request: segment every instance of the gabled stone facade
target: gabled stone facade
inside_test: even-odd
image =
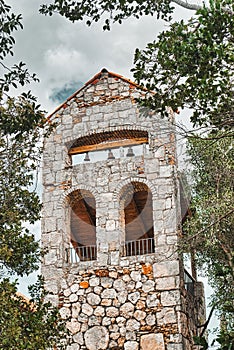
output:
[[[140,111],[135,98],[143,97],[146,92],[130,81],[116,74],[104,70],[99,73],[55,111],[50,118],[56,125],[54,131],[46,141],[44,146],[43,183],[43,209],[42,244],[48,251],[44,258],[42,269],[50,299],[55,304],[59,306],[62,318],[66,320],[70,333],[68,349],[97,349],[188,350],[193,349],[193,336],[197,334],[197,326],[201,323],[204,312],[204,299],[201,285],[188,276],[185,283],[183,265],[177,251],[181,219],[175,145],[175,130],[173,124],[173,115],[163,119],[150,111]],[[79,154],[79,162],[75,164],[75,154]],[[81,157],[87,160],[82,162]]]

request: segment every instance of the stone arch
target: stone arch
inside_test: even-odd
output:
[[[70,190],[67,194],[66,198],[67,214],[67,218],[69,230],[68,234],[71,246],[69,251],[70,261],[79,261],[96,260],[96,199],[92,192],[86,186],[86,189],[82,188],[78,188]]]
[[[120,222],[122,226],[122,232],[125,239],[125,255],[139,255],[153,253],[154,251],[154,235],[153,212],[153,204],[152,193],[150,189],[144,181],[128,181],[121,189],[119,198],[120,206]]]
[[[109,127],[103,128],[98,130],[91,130],[90,132],[84,131],[81,130],[81,133],[80,133],[78,138],[76,138],[73,136],[69,136],[64,139],[65,144],[68,150],[69,150],[72,145],[75,141],[77,139],[80,139],[86,137],[91,137],[98,134],[110,132],[125,131],[123,130],[133,131],[138,130],[144,132],[148,132],[149,137],[150,135],[149,130],[144,127],[143,127],[140,125],[120,125],[122,126]]]
[[[65,191],[64,192],[60,197],[57,207],[60,208],[65,208],[67,204],[67,199],[71,193],[77,190],[88,191],[92,193],[95,198],[96,202],[99,201],[99,194],[96,190],[96,189],[91,186],[83,184],[82,184],[75,186]]]
[[[132,182],[137,182],[145,184],[150,190],[154,200],[157,196],[157,190],[155,186],[150,182],[147,179],[135,176],[136,177],[132,177],[128,178],[121,182],[117,185],[113,195],[113,200],[116,201],[120,201],[121,195],[122,195],[122,191],[124,187],[125,186]]]

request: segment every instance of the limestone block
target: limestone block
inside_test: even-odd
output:
[[[70,317],[71,316],[71,312],[69,308],[67,307],[62,307],[59,311],[60,314],[62,319],[66,319]]]
[[[129,281],[126,286],[126,287],[128,291],[132,291],[135,290],[135,282],[133,281]]]
[[[145,321],[146,320],[147,325],[152,326],[154,326],[156,323],[156,318],[154,314],[150,314],[146,317]]]
[[[113,287],[118,291],[123,291],[125,288],[125,283],[122,279],[118,279],[114,281]]]
[[[111,323],[111,318],[109,317],[103,317],[102,321],[102,325],[105,326],[109,326]]]
[[[117,316],[116,321],[119,327],[123,327],[125,325],[126,321],[127,320],[123,317],[118,317]]]
[[[66,326],[71,333],[74,334],[78,333],[80,329],[80,327],[81,327],[79,322],[78,322],[74,319],[72,319],[72,320],[66,323]]]
[[[124,346],[124,350],[138,350],[138,343],[135,341],[129,341],[125,343]]]
[[[120,307],[120,315],[126,318],[128,318],[132,317],[134,310],[134,305],[132,303],[128,302],[126,303]]]
[[[137,300],[138,301],[140,297],[140,293],[138,292],[135,292],[128,294],[128,300],[134,304],[136,304]]]
[[[52,249],[45,255],[44,260],[44,264],[47,265],[51,265],[55,263],[56,263],[57,259],[56,251],[54,248],[52,251]]]
[[[160,303],[158,298],[157,295],[158,294],[151,294],[149,295],[148,295],[146,299],[146,303],[149,308],[154,307],[156,307]]]
[[[163,325],[169,323],[176,323],[177,321],[176,315],[174,309],[171,307],[164,307],[159,313],[158,311],[156,315],[157,319],[157,324],[159,325]]]
[[[87,315],[90,316],[93,314],[93,309],[89,304],[85,303],[83,304],[82,305],[82,312]]]
[[[52,294],[58,294],[58,287],[56,281],[52,281],[50,280],[45,283],[45,287],[46,291]]]
[[[47,218],[45,224],[44,232],[51,232],[56,231],[56,218],[54,217],[49,217],[51,218]]]
[[[166,290],[175,289],[176,287],[176,281],[175,277],[165,277],[163,278],[158,278],[156,282],[156,290]]]
[[[74,284],[70,287],[70,289],[72,293],[76,293],[78,291],[79,287],[80,286],[76,283]]]
[[[133,319],[129,319],[128,321],[127,319],[126,326],[126,330],[129,331],[138,331],[140,327],[140,322],[136,321],[138,320]]]
[[[139,300],[136,305],[136,308],[141,310],[144,309],[145,309],[146,305],[145,306],[145,301],[141,300]]]
[[[181,344],[169,344],[171,343],[167,344],[167,350],[184,350],[185,349],[183,345]]]
[[[87,302],[91,305],[99,305],[101,301],[101,299],[99,295],[93,293],[89,293],[91,294],[88,294],[87,298]]]
[[[136,282],[135,288],[138,289],[142,288],[142,282]]]
[[[179,262],[178,260],[174,260],[172,261],[168,261],[156,263],[153,266],[153,270],[154,276],[155,278],[164,277],[170,276],[179,275]]]
[[[110,258],[111,265],[118,265],[119,263],[119,251],[115,251],[113,252],[112,250]]]
[[[90,327],[95,326],[99,326],[101,323],[102,318],[100,317],[98,317],[94,315],[92,316],[90,316],[88,320],[88,326]]]
[[[88,316],[82,313],[80,313],[77,319],[78,319],[79,322],[86,324],[88,323]]]
[[[111,288],[112,289],[107,289],[102,292],[101,294],[101,298],[111,299],[115,299],[116,297],[116,292],[115,290]]]
[[[106,310],[106,315],[109,317],[117,317],[119,314],[119,309],[115,307],[107,307]]]
[[[173,290],[171,291],[166,291],[161,293],[161,302],[163,306],[169,306],[178,305],[182,302],[180,300],[181,298],[179,290]]]
[[[169,165],[162,165],[159,167],[160,171],[160,177],[167,178],[172,176],[172,173],[173,167]]]
[[[126,331],[126,337],[125,335],[126,339],[126,340],[133,341],[137,340],[136,339],[136,332],[134,331]]]
[[[112,302],[112,299],[102,299],[101,304],[103,306],[111,306]]]
[[[95,286],[94,289],[94,293],[98,295],[100,295],[103,290],[104,289],[100,286]]]
[[[106,220],[106,230],[109,231],[114,231],[116,228],[115,220]]]
[[[74,293],[69,296],[69,301],[71,302],[75,302],[79,299],[78,298],[77,294]]]
[[[73,336],[73,339],[77,344],[82,345],[84,344],[84,340],[83,335],[81,332],[78,333]]]
[[[99,285],[99,281],[100,281],[98,277],[92,277],[91,279],[90,277],[89,284],[91,287],[94,287]]]
[[[111,288],[113,284],[113,280],[111,278],[107,277],[101,277],[100,282],[102,287],[105,288]]]
[[[132,271],[130,274],[130,276],[132,279],[133,280],[136,282],[141,281],[141,272],[139,271]]]
[[[167,244],[171,244],[176,245],[178,243],[178,239],[177,235],[171,235],[167,236]]]
[[[98,257],[97,257],[99,262],[101,266],[106,266],[108,263],[108,254],[106,253],[98,252]]]
[[[75,343],[72,344],[67,346],[67,350],[79,350],[80,348],[80,346]]]
[[[139,349],[144,350],[165,350],[165,346],[163,336],[163,334],[159,333],[157,334],[149,334],[141,336],[140,344],[141,348]]]
[[[143,291],[146,293],[147,293],[154,290],[155,282],[153,280],[149,280],[145,282],[144,282],[142,286]]]
[[[109,334],[106,328],[102,326],[95,326],[86,331],[84,338],[85,338],[85,344],[88,350],[97,350],[106,349],[108,348],[109,338]]]
[[[73,303],[72,306],[72,318],[77,318],[80,312],[81,307],[80,304],[81,303]]]
[[[105,314],[105,310],[104,307],[100,306],[97,306],[97,307],[94,312],[94,315],[97,316],[102,316],[102,318]]]

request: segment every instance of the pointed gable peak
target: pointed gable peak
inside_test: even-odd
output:
[[[50,118],[57,112],[61,109],[65,109],[70,102],[70,101],[86,91],[90,86],[93,86],[99,83],[101,83],[105,80],[111,77],[114,81],[119,82],[123,81],[122,82],[129,85],[129,88],[132,90],[136,88],[140,89],[141,90],[145,90],[145,89],[129,79],[126,78],[116,73],[108,71],[105,67],[101,71],[96,74],[89,80],[79,89],[76,91],[69,97],[60,105],[49,115],[49,119]]]

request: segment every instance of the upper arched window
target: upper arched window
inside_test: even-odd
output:
[[[110,160],[116,158],[126,157],[143,154],[148,146],[148,135],[147,131],[135,130],[114,130],[116,131],[105,132],[94,134],[87,136],[82,137],[73,142],[73,143],[69,149],[69,154],[72,158],[72,163],[73,165],[78,163],[101,160],[105,159]]]
[[[125,240],[125,254],[129,256],[132,255],[137,255],[153,253],[154,251],[154,240],[153,217],[152,198],[152,194],[150,190],[146,184],[139,182],[132,182],[125,186],[122,192],[121,201],[122,210],[124,211],[124,218]]]
[[[69,195],[70,213],[70,240],[73,247],[76,253],[76,257],[72,259],[76,261],[78,260],[83,261],[96,259],[96,204],[95,199],[91,192],[86,190],[80,190],[80,189],[73,192]]]

